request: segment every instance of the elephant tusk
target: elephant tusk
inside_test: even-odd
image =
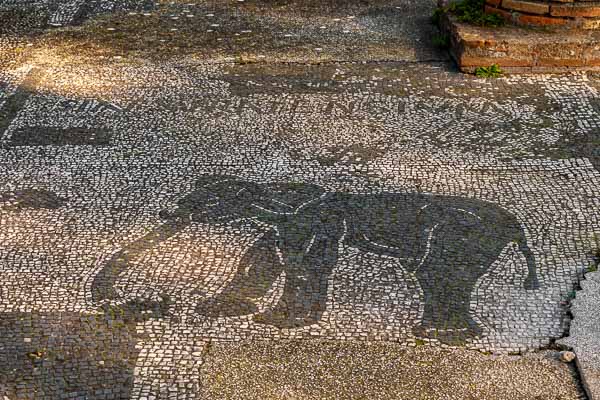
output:
[[[481,217],[480,217],[474,213],[467,210],[462,209],[460,208],[456,208],[452,207],[451,209],[463,212],[475,217],[476,218],[480,220],[482,220]]]
[[[426,251],[417,267],[416,266],[415,272],[421,268],[425,262],[430,252],[431,247],[431,243],[435,229],[439,226],[438,222],[431,230],[428,236],[426,247]]]
[[[305,253],[309,253],[316,239],[317,234],[314,234],[311,239],[306,249],[305,248]]]

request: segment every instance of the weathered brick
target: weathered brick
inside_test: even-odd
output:
[[[519,14],[515,16],[515,22],[522,25],[543,26],[566,26],[572,22],[563,18],[557,18],[537,15]]]
[[[588,59],[586,61],[586,65],[592,67],[600,67],[600,57],[596,58]]]
[[[486,0],[486,4],[487,4],[493,7],[499,7],[502,2],[502,0]]]
[[[580,24],[581,29],[592,30],[600,29],[600,19],[594,18],[589,18],[584,19],[581,19]]]
[[[600,30],[600,0],[486,0],[486,12],[500,14],[505,20],[518,25],[562,27],[576,28],[587,30]]]
[[[600,32],[577,30],[563,30],[556,32],[545,30],[534,30],[508,25],[500,29],[480,27],[459,23],[449,15],[445,21],[444,27],[452,37],[451,53],[462,71],[474,72],[477,67],[499,64],[503,70],[513,73],[561,73],[575,71],[596,71],[600,69]],[[536,23],[570,24],[576,22],[572,18],[554,18],[537,15],[527,15],[516,12],[513,14],[521,18],[520,22],[530,22],[526,18],[533,18]]]
[[[502,0],[502,7],[506,9],[528,13],[535,14],[545,14],[549,13],[550,9],[550,5],[546,3],[542,3],[530,1],[514,0]]]
[[[511,12],[498,8],[486,5],[485,8],[485,12],[488,14],[496,14],[500,15],[503,19],[509,22],[513,20],[513,16]]]
[[[526,58],[520,59],[522,58],[498,57],[487,57],[465,56],[467,55],[460,57],[460,65],[463,67],[474,67],[489,66],[494,64],[498,64],[501,68],[504,67],[524,67],[531,66],[533,62],[532,59]]]
[[[576,59],[554,58],[539,58],[536,63],[536,66],[553,67],[577,67],[583,65],[583,60],[578,58]]]
[[[587,3],[582,2],[578,3],[564,5],[552,5],[550,11],[551,16],[567,17],[600,17],[600,3]]]

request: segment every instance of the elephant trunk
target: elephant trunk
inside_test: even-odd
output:
[[[115,286],[121,273],[127,270],[130,262],[140,258],[142,253],[175,235],[189,224],[183,221],[168,221],[149,233],[128,244],[119,251],[115,253],[106,261],[101,269],[94,278],[92,284],[92,299],[95,304],[100,304],[108,300],[116,300],[118,297]]]

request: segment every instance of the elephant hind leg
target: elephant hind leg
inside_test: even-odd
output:
[[[423,291],[424,310],[421,323],[414,330],[415,336],[436,339],[448,344],[457,345],[463,344],[468,340],[482,335],[482,329],[473,319],[470,313],[471,295],[477,281],[488,269],[495,259],[495,255],[491,256],[481,253],[477,254],[474,250],[460,245],[460,241],[443,242],[433,243],[431,253],[421,267],[415,273]]]
[[[303,252],[295,257],[291,257],[289,252],[285,269],[285,284],[283,294],[274,308],[255,318],[256,322],[268,324],[281,328],[297,328],[317,323],[326,309],[329,279],[338,258],[339,234],[336,230],[326,232],[320,232],[314,235],[312,240],[304,248]]]
[[[450,317],[443,317],[439,320],[435,322],[425,320],[413,328],[413,334],[417,337],[422,338],[435,339],[441,342],[449,345],[458,346],[464,345],[467,340],[480,337],[483,333],[481,327],[468,315],[456,315],[455,313],[454,318]],[[434,315],[431,311],[426,311],[425,314]]]

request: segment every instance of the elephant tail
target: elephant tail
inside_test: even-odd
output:
[[[527,263],[528,271],[528,275],[524,283],[524,288],[527,290],[534,290],[539,288],[539,284],[536,267],[535,258],[530,248],[527,243],[524,233],[523,232],[519,241],[518,240],[519,249],[525,257]]]

